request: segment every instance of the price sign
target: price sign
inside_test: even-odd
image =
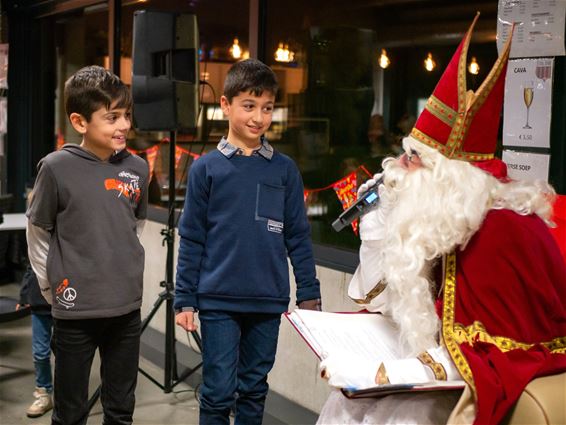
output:
[[[508,65],[505,86],[503,130],[503,146],[537,147],[550,148],[550,133],[552,102],[552,89],[554,58],[540,58],[538,59],[529,59],[511,60]]]

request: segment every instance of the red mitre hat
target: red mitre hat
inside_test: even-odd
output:
[[[421,142],[437,150],[448,158],[472,162],[493,160],[497,142],[497,136],[504,93],[504,83],[512,36],[509,36],[501,54],[488,75],[476,92],[466,90],[466,68],[467,54],[473,28],[479,16],[479,11],[434,90],[411,132],[411,136]]]

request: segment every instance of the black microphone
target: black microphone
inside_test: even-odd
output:
[[[349,225],[355,220],[371,210],[377,203],[379,199],[378,188],[383,181],[383,176],[365,192],[361,196],[358,200],[342,213],[332,224],[333,229],[338,232]]]

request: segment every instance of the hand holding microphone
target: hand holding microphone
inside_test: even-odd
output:
[[[383,180],[382,175],[383,177],[383,173],[375,173],[374,176],[367,180],[362,184],[359,187],[357,191],[357,195],[358,199],[371,188],[377,185],[378,186]]]
[[[378,189],[383,180],[382,174],[378,173],[371,179],[362,184],[358,190],[358,200],[342,213],[332,224],[333,229],[338,232],[350,224],[355,220],[371,210],[378,203],[379,197]]]

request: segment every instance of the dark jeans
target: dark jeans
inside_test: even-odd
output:
[[[267,376],[273,365],[275,358],[281,315],[277,314],[253,314],[211,311],[202,311],[198,314],[200,319],[203,347],[203,383],[201,387],[200,412],[199,423],[203,425],[214,425],[229,424],[229,416],[231,409],[235,407],[235,425],[253,425],[262,423],[265,400],[268,390]]]
[[[52,342],[55,359],[54,408],[52,418],[52,425],[77,425],[86,423],[88,414],[88,388],[90,371],[95,352],[98,347],[101,363],[100,369],[101,383],[101,401],[104,415],[103,420],[104,425],[116,425],[131,424],[135,402],[134,392],[137,380],[140,334],[140,310],[122,316],[97,319],[67,320],[55,319]]]

